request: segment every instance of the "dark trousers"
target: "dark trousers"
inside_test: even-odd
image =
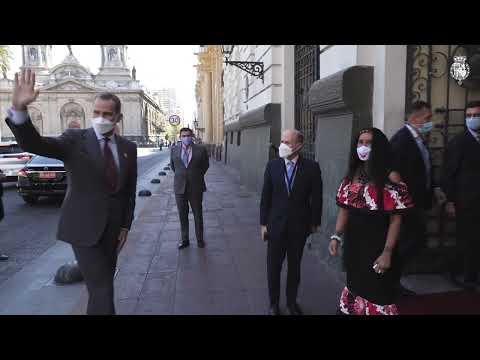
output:
[[[477,209],[469,211],[457,211],[456,225],[457,253],[457,258],[461,264],[460,263],[460,268],[463,273],[464,279],[466,281],[477,281],[480,269],[480,237],[478,229],[478,225],[480,224],[480,216]]]
[[[426,211],[422,209],[413,209],[402,217],[402,222],[399,239],[398,240],[398,260],[399,264],[398,269],[402,274],[408,264],[426,244],[426,226],[427,218]]]
[[[203,211],[202,206],[203,196],[203,192],[196,193],[192,193],[187,186],[184,194],[177,194],[175,195],[177,207],[180,219],[181,226],[181,230],[182,242],[189,242],[189,222],[188,218],[189,210],[189,203],[192,210],[194,218],[195,226],[195,230],[197,242],[200,242],[204,240],[203,225]]]
[[[267,271],[269,294],[271,304],[279,304],[280,292],[280,284],[282,267],[286,254],[288,264],[286,296],[288,305],[292,305],[296,303],[301,274],[301,261],[306,240],[306,236],[300,236],[287,227],[285,232],[280,238],[271,238],[268,240],[267,259]]]
[[[87,310],[87,315],[115,315],[114,296],[114,277],[116,268],[118,239],[120,228],[117,223],[110,222],[107,226],[99,242],[93,246],[86,247],[76,246],[72,246],[80,270],[85,280],[89,296]]]

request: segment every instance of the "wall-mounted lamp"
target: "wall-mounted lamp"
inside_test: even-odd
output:
[[[221,45],[222,53],[225,57],[225,64],[235,66],[246,72],[263,80],[264,80],[264,62],[240,61],[231,61],[227,58],[232,55],[233,51],[235,45]]]

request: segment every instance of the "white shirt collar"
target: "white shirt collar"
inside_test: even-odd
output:
[[[480,134],[474,131],[467,127],[467,128],[475,139],[478,141],[480,141]]]
[[[414,138],[415,139],[420,138],[422,139],[418,132],[409,124],[407,122],[405,126],[409,129],[409,130]]]
[[[297,162],[299,157],[298,153],[292,160],[288,160],[287,158],[284,159],[285,163],[285,165],[288,165],[288,162],[291,161],[294,163],[294,166]]]
[[[96,136],[98,140],[98,141],[102,141],[105,137],[105,136],[97,132],[95,128],[91,127],[94,129]],[[116,143],[115,133],[107,137],[109,138],[111,143]]]

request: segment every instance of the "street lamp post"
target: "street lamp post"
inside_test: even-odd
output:
[[[246,72],[263,80],[264,80],[264,62],[240,61],[231,61],[227,59],[233,54],[234,45],[221,45],[222,54],[224,55],[225,59],[225,64],[235,66]]]
[[[196,136],[200,135],[198,133],[198,120],[195,119],[193,123],[194,127],[195,130],[197,134],[196,135]]]

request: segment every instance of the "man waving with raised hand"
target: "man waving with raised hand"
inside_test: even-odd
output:
[[[8,116],[6,120],[18,143],[25,151],[63,161],[68,175],[68,189],[62,208],[57,235],[58,239],[71,244],[80,269],[85,279],[89,295],[87,314],[104,315],[115,315],[113,283],[118,253],[125,242],[134,216],[137,174],[137,152],[136,145],[115,133],[116,126],[123,118],[120,99],[116,95],[109,93],[98,94],[95,99],[92,115],[92,127],[85,129],[68,129],[58,137],[42,137],[32,124],[27,108],[39,96],[39,90],[35,90],[35,73],[28,69],[15,76],[15,85],[12,98],[12,108],[8,110]]]

